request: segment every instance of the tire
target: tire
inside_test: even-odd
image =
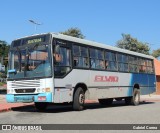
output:
[[[133,90],[133,95],[134,96],[125,98],[125,103],[128,105],[135,105],[136,106],[140,104],[140,90],[136,88]]]
[[[105,105],[112,105],[113,101],[113,98],[108,98],[110,99],[98,99],[100,104]]]
[[[44,102],[35,102],[35,106],[38,111],[45,111],[47,107],[48,103]]]
[[[85,95],[84,90],[80,87],[78,87],[74,94],[73,103],[73,110],[78,111],[80,111],[84,109]]]

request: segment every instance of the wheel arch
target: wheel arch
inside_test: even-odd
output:
[[[82,87],[82,88],[85,93],[88,89],[86,84],[84,83],[77,83],[74,89],[73,95],[74,97],[75,91],[76,91],[78,87]]]
[[[133,91],[136,87],[136,89],[140,90],[140,85],[137,83],[135,83],[133,87]]]

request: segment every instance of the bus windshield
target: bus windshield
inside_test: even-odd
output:
[[[9,73],[8,78],[11,79],[29,78],[40,77],[46,77],[51,76],[51,66],[49,52],[50,54],[48,46],[49,45],[43,44],[44,45],[36,43],[35,45],[30,46],[25,45],[24,47],[17,47],[13,49],[10,50],[9,61]]]

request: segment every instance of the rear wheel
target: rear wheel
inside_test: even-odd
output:
[[[113,98],[108,98],[110,99],[98,99],[100,104],[105,105],[112,105],[113,101]]]
[[[35,102],[35,106],[38,111],[45,111],[47,107],[48,103],[44,102]]]
[[[85,95],[84,90],[80,87],[79,86],[75,92],[73,102],[73,109],[76,111],[80,111],[84,109]]]
[[[140,101],[140,90],[136,88],[135,88],[133,92],[133,96],[131,97],[129,97],[125,98],[125,103],[128,105],[135,105],[135,106],[139,105]]]

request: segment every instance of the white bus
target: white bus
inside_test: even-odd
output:
[[[19,102],[34,102],[36,108],[40,111],[44,111],[49,103],[71,103],[74,110],[83,110],[85,101],[85,99],[94,100],[98,99],[100,104],[107,105],[112,104],[113,100],[125,100],[126,104],[138,105],[140,102],[140,95],[149,94],[155,92],[155,79],[153,59],[155,59],[151,56],[142,54],[99,43],[55,33],[50,33],[46,34],[42,34],[21,38],[13,41],[9,53],[9,66],[7,84],[7,93],[6,97],[7,101],[12,103]]]

